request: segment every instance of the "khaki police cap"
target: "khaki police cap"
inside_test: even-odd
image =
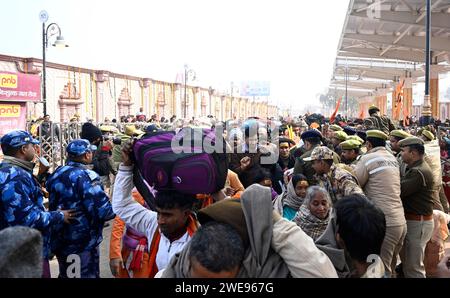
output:
[[[392,136],[404,139],[413,136],[411,135],[405,131],[401,130],[394,130],[390,132],[390,136]]]
[[[423,130],[422,133],[422,135],[426,137],[428,140],[433,141],[435,138],[433,134],[433,133],[428,130]]]
[[[367,137],[376,138],[384,140],[387,140],[388,138],[388,136],[383,132],[379,130],[368,130],[366,133]]]
[[[334,134],[333,138],[335,138],[342,141],[345,141],[348,136],[344,131],[336,131]]]
[[[351,140],[357,141],[358,142],[362,144],[364,143],[364,140],[358,136],[356,135],[351,135],[347,137],[346,141]]]
[[[333,131],[343,131],[343,128],[338,125],[334,124],[329,127],[329,129]]]
[[[359,142],[355,140],[348,140],[346,141],[341,143],[340,145],[342,150],[347,150],[358,149],[360,148],[362,144]]]
[[[424,145],[424,141],[421,139],[417,137],[413,136],[406,138],[402,140],[398,143],[400,147],[404,147],[412,145]]]

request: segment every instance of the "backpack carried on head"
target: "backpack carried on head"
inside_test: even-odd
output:
[[[219,140],[216,140],[216,134],[214,130],[203,128],[184,128],[178,133],[171,131],[161,131],[147,134],[135,142],[133,150],[136,165],[135,170],[135,184],[140,193],[146,198],[148,194],[148,185],[156,190],[172,190],[186,194],[212,194],[224,188],[228,169],[228,164],[226,154],[226,144],[221,134]],[[148,203],[152,209],[153,202]],[[145,183],[140,182],[136,180],[144,180]]]

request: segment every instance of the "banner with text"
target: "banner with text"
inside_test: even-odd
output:
[[[0,103],[0,137],[7,133],[14,130],[25,130],[26,126],[26,103]]]
[[[243,82],[241,83],[240,96],[270,96],[270,82],[268,81],[246,81],[248,82]]]
[[[0,72],[0,100],[15,101],[30,101],[35,102],[41,100],[41,81],[40,76],[18,73]]]

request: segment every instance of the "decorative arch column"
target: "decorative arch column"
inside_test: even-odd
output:
[[[104,102],[105,98],[104,97],[105,83],[108,79],[109,75],[109,73],[105,71],[96,71],[95,74],[94,78],[96,83],[96,121],[99,122],[103,121],[104,115]]]
[[[138,82],[141,88],[142,95],[141,102],[141,106],[144,110],[144,112],[147,116],[150,112],[150,101],[149,103],[150,97],[149,87],[150,85],[151,79],[147,78],[144,78]]]
[[[73,83],[69,82],[64,86],[63,92],[62,91],[58,101],[60,109],[60,122],[68,122],[71,116],[76,114],[80,115],[81,104],[85,103],[81,100],[81,96],[79,91]]]
[[[207,116],[207,112],[208,100],[205,92],[202,91],[201,94],[201,99],[200,104],[201,108],[201,112],[200,116],[202,117]]]
[[[128,88],[123,88],[121,91],[118,101],[119,117],[123,116],[127,116],[131,114],[131,107],[133,104],[131,96],[130,96]]]

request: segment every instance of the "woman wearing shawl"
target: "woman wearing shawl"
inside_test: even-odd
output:
[[[298,212],[293,220],[305,233],[311,237],[314,241],[322,235],[328,225],[331,206],[331,198],[326,190],[318,186],[313,186],[308,189],[306,197]]]
[[[292,220],[293,219],[303,203],[306,196],[306,191],[309,185],[306,176],[301,174],[297,174],[292,177],[287,186],[287,189],[273,201],[274,208],[280,215],[288,220]]]

